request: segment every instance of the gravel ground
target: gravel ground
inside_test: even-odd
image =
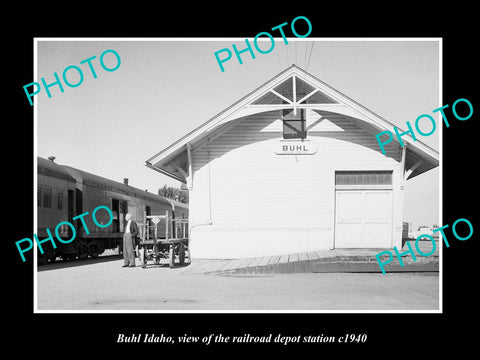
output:
[[[223,310],[231,311],[240,310],[300,310],[430,310],[434,311],[439,309],[439,273],[392,273],[383,275],[378,273],[317,273],[233,276],[193,274],[187,271],[188,267],[169,269],[168,266],[143,269],[139,266],[135,268],[122,268],[123,260],[115,258],[67,265],[48,265],[37,271],[37,307],[38,311],[63,310],[111,311],[174,310],[182,311]]]

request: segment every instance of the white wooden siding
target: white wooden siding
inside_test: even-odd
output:
[[[308,110],[307,115],[308,141],[317,149],[314,155],[276,155],[279,142],[283,141],[281,115],[278,111],[268,112],[249,116],[212,134],[209,141],[193,149],[193,188],[190,194],[191,245],[192,257],[203,258],[235,258],[271,255],[333,248],[334,242],[335,214],[335,170],[392,170],[394,178],[399,176],[399,164],[401,153],[398,149],[390,149],[386,157],[380,152],[375,136],[363,130],[346,116],[335,114],[322,114],[322,119],[316,111]],[[394,179],[393,202],[398,196],[397,186],[399,182]],[[398,216],[399,206],[394,208],[394,223],[398,227]],[[301,143],[297,140],[290,140],[286,143]]]

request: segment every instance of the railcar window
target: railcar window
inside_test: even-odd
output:
[[[46,187],[42,189],[43,195],[43,207],[50,208],[52,207],[52,189]]]

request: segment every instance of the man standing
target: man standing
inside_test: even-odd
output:
[[[125,231],[123,237],[123,249],[124,265],[121,267],[135,267],[135,256],[134,249],[135,239],[138,235],[139,231],[136,222],[132,219],[132,215],[129,213],[127,213],[125,218],[127,222],[125,227]]]

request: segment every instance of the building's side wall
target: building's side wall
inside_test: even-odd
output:
[[[248,116],[220,135],[213,133],[208,143],[193,149],[193,188],[190,193],[190,245],[192,258],[235,258],[276,255],[334,248],[335,208],[335,170],[393,170],[393,247],[400,242],[402,230],[400,192],[400,150],[393,150],[385,156],[379,150],[375,137],[360,128],[350,119],[340,115],[325,115],[321,120],[316,112],[307,111],[308,142],[317,150],[314,155],[279,155],[275,153],[283,139],[280,115],[277,111]],[[287,144],[300,142],[293,140]]]

